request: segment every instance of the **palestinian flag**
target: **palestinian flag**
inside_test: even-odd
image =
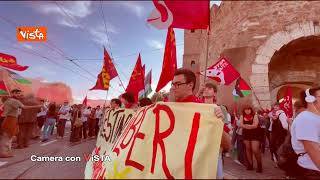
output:
[[[7,89],[3,80],[1,80],[0,83],[0,95],[8,95],[9,94]]]
[[[240,98],[243,97],[247,96],[251,94],[251,89],[249,85],[240,77],[239,77],[236,82],[235,88],[232,93],[233,93],[233,94],[235,101],[236,99],[237,101],[240,96]]]
[[[8,69],[9,74],[10,72],[10,77],[16,81],[17,82],[23,84],[31,84],[31,81],[28,80],[16,73],[12,71],[9,71]]]

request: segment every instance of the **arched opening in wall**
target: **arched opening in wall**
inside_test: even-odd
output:
[[[273,56],[269,64],[269,71],[268,75],[271,94],[271,99],[273,103],[278,100],[278,97],[284,93],[282,89],[278,91],[273,91],[277,88],[286,85],[298,84],[302,84],[306,86],[311,86],[317,84],[320,78],[320,36],[310,36],[308,37],[303,37],[292,41],[277,51]],[[295,92],[301,90],[295,88]],[[278,96],[279,92],[281,94]]]
[[[193,59],[190,64],[191,69],[193,69],[195,66],[195,61]]]

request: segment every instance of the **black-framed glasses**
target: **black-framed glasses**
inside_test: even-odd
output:
[[[180,86],[186,84],[190,84],[187,82],[183,83],[177,82],[176,83],[172,83],[171,86],[175,88],[179,88]]]

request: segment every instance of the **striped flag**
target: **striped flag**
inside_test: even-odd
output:
[[[23,84],[31,84],[31,81],[30,81],[16,73],[12,71],[8,70],[7,70],[9,73],[11,78],[15,80],[17,82]]]
[[[239,97],[243,97],[247,96],[251,94],[251,89],[249,85],[240,77],[239,77],[236,82],[235,89],[234,87],[233,93],[232,91],[235,100],[238,100]]]
[[[9,94],[6,86],[3,80],[1,81],[0,82],[0,95],[8,95]]]

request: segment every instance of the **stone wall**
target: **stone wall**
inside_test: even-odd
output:
[[[244,79],[251,85],[256,96],[251,96],[241,100],[241,104],[250,103],[257,107],[270,108],[271,100],[269,77],[268,75],[269,69],[269,64],[274,53],[282,47],[292,41],[301,37],[314,36],[319,36],[320,32],[320,28],[319,24],[320,18],[320,3],[316,1],[223,1],[219,7],[213,6],[211,13],[211,29],[209,37],[209,43],[208,64],[211,65],[222,55],[228,57],[233,65],[238,69]],[[199,69],[204,71],[206,59],[206,40],[208,36],[205,30],[197,30],[193,33],[185,30],[185,40],[184,61],[190,61],[190,55],[196,54],[199,59]],[[232,83],[231,87],[220,87],[219,101],[232,107]],[[199,82],[203,82],[202,76]],[[282,79],[284,84],[286,79]]]

